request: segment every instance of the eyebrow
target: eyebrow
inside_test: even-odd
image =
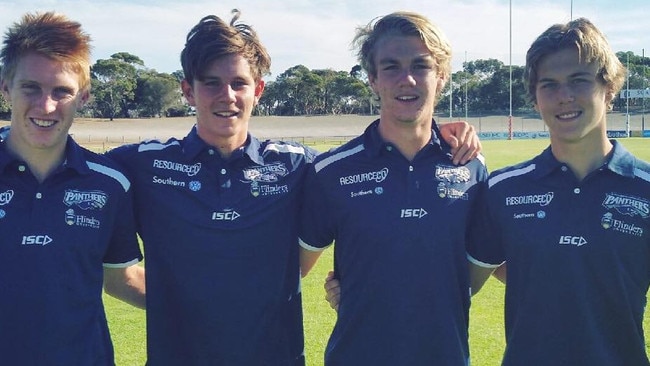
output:
[[[584,71],[580,71],[571,74],[567,77],[570,78],[582,77],[587,76],[596,77],[597,75],[590,72]],[[545,82],[554,81],[557,79],[550,77],[539,78],[538,82]]]
[[[411,60],[411,62],[430,62],[435,63],[435,61],[432,55],[426,54],[425,55],[421,55],[416,57]],[[398,59],[394,57],[386,57],[379,60],[378,59],[378,63],[379,65],[386,64],[390,64],[399,63],[399,59]]]

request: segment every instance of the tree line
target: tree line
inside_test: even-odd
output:
[[[147,67],[139,57],[125,52],[119,52],[106,59],[99,59],[91,68],[92,99],[81,112],[81,116],[107,119],[187,116],[192,111],[182,96],[179,85],[183,77],[182,69],[171,73],[161,73]],[[288,69],[273,80],[267,81],[264,93],[254,113],[258,115],[291,116],[345,114],[376,114],[378,106],[368,83],[367,76],[357,64],[348,71],[336,71],[329,69],[310,69],[303,65],[297,65]],[[466,111],[471,115],[508,114],[511,104],[513,113],[529,113],[533,107],[527,99],[523,79],[524,67],[506,65],[497,59],[479,59],[463,63],[463,69],[452,74],[436,109],[440,113],[463,115]],[[616,54],[629,71],[629,89],[645,89],[650,87],[650,58],[636,55],[630,51]],[[0,95],[0,117],[8,118],[10,114],[10,105]],[[614,102],[614,110],[622,110],[628,106],[626,100],[617,97]],[[630,106],[635,109],[644,102],[640,100],[630,100]],[[510,80],[512,80],[512,100],[510,96]]]

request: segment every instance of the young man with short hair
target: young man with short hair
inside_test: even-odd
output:
[[[136,265],[142,258],[135,233],[130,183],[113,161],[80,147],[68,134],[76,112],[88,101],[90,85],[89,67],[90,55],[90,38],[81,28],[80,24],[56,13],[27,14],[7,29],[0,52],[2,67],[0,86],[2,94],[11,105],[11,128],[0,136],[0,319],[0,363],[12,365],[114,365],[113,349],[102,302],[102,284],[105,283],[107,291],[132,303],[144,296],[143,271]]]
[[[442,140],[433,117],[435,105],[451,72],[451,48],[443,33],[424,16],[409,12],[396,12],[377,19],[357,31],[356,42],[362,67],[367,71],[371,86],[381,103],[380,118],[368,126],[364,133],[341,147],[320,155],[309,169],[305,180],[300,228],[302,269],[306,271],[315,263],[322,251],[334,241],[334,266],[342,294],[336,323],[325,352],[325,365],[469,365],[468,318],[470,299],[470,280],[466,255],[465,240],[478,186],[488,177],[482,159],[474,159],[461,166],[452,165],[449,159],[450,147]]]
[[[606,114],[624,82],[626,71],[602,33],[587,19],[582,18],[563,24],[552,25],[536,39],[527,52],[525,78],[529,96],[549,129],[551,145],[534,159],[493,172],[490,176],[486,196],[477,225],[481,234],[469,240],[471,260],[477,265],[493,268],[503,262],[507,262],[505,311],[506,348],[502,365],[648,365],[643,328],[643,317],[650,280],[650,165],[629,153],[619,141],[607,139]]]

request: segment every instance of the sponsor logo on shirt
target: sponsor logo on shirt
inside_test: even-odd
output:
[[[157,176],[154,176],[152,180],[153,183],[158,184],[172,186],[184,187],[186,186],[186,182],[182,181],[178,181],[173,179],[170,177],[165,178],[161,178]]]
[[[638,215],[644,218],[650,217],[650,202],[646,199],[614,193],[606,193],[602,206],[610,210],[615,210],[623,215],[632,216]]]
[[[248,167],[243,170],[243,175],[246,181],[270,183],[277,182],[280,178],[288,175],[288,170],[283,162],[279,162],[267,165]]]
[[[8,204],[12,199],[14,195],[14,191],[12,190],[7,190],[7,191],[0,193],[0,206]]]
[[[400,214],[400,218],[415,218],[419,219],[427,215],[428,213],[425,209],[421,208],[404,208],[406,209],[401,209]]]
[[[622,220],[616,219],[612,213],[606,212],[601,219],[601,224],[604,229],[609,230],[620,232],[624,234],[636,236],[640,237],[643,236],[644,231],[642,227],[637,226],[632,223],[628,223]]]
[[[64,196],[63,203],[67,206],[76,206],[84,210],[95,209],[99,210],[103,208],[107,202],[108,196],[105,192],[101,191],[91,191],[69,190],[64,191]]]
[[[511,196],[505,198],[505,202],[506,206],[525,205],[537,204],[543,207],[549,205],[553,199],[554,195],[554,192],[549,192],[542,194],[538,194],[518,196]]]
[[[339,177],[339,182],[341,186],[369,182],[373,182],[380,183],[384,181],[387,177],[389,172],[389,168],[384,168],[378,171],[361,173],[347,176]]]
[[[373,195],[379,195],[383,194],[383,187],[379,186],[381,187],[376,187],[373,189],[369,189],[350,192],[350,197],[353,198],[366,196]]]
[[[198,163],[191,165],[174,162],[164,160],[154,159],[153,162],[153,167],[160,169],[177,171],[183,173],[187,174],[189,176],[194,176],[200,172],[201,168],[201,163]]]
[[[260,184],[254,181],[251,184],[251,193],[254,197],[261,196],[269,196],[276,195],[285,194],[289,193],[289,189],[288,185],[268,184]]]
[[[84,215],[76,214],[73,209],[68,209],[65,213],[65,221],[68,225],[73,226],[87,227],[95,229],[99,229],[101,225],[101,221],[93,217],[89,217]]]
[[[53,239],[47,235],[25,235],[22,239],[22,245],[39,245],[44,246],[49,244],[53,242]]]
[[[465,191],[452,186],[448,183],[440,182],[439,183],[436,190],[439,197],[442,198],[456,199],[467,200],[469,199],[468,195]]]
[[[190,181],[189,184],[189,188],[190,190],[195,192],[201,190],[202,186],[201,182],[199,181]]]
[[[225,211],[217,212],[213,212],[212,216],[212,220],[219,221],[233,221],[237,219],[241,216],[240,214],[233,210],[223,210]]]
[[[542,210],[535,212],[534,214],[533,212],[517,213],[513,214],[513,219],[524,219],[531,218],[544,219],[546,216],[546,212]]]
[[[438,180],[445,181],[452,183],[460,183],[469,182],[471,174],[470,170],[466,167],[461,167],[442,165],[436,165],[435,176]]]
[[[562,235],[564,236],[560,236],[559,243],[561,245],[571,245],[579,247],[584,245],[587,244],[587,240],[584,237],[580,236]]]

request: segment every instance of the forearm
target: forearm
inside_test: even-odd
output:
[[[120,269],[110,268],[105,268],[104,287],[105,292],[111,296],[121,300],[138,308],[145,309],[146,305],[145,271],[143,267],[139,265],[134,265],[129,267]]]

